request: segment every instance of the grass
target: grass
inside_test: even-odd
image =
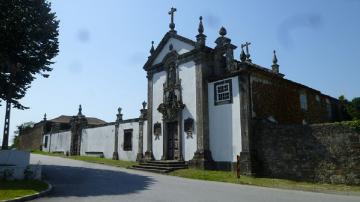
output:
[[[71,156],[67,158],[84,161],[94,163],[109,165],[114,166],[127,168],[137,164],[136,162],[128,161],[119,160],[115,160],[103,158],[96,157],[82,156]]]
[[[48,187],[49,186],[45,183],[37,180],[20,180],[8,181],[0,180],[0,200],[6,200],[24,196],[29,195],[35,194],[47,189]]]
[[[183,169],[181,170],[177,170],[173,172],[169,173],[169,175],[187,178],[194,179],[223,182],[239,184],[252,185],[265,187],[269,187],[287,189],[291,189],[308,191],[327,192],[360,192],[360,186],[354,186],[334,184],[325,184],[295,181],[282,179],[262,178],[245,176],[241,176],[240,179],[236,179],[236,175],[234,172],[224,171],[213,171],[193,169]]]
[[[62,154],[56,153],[52,153],[41,151],[32,151],[32,153],[36,154],[40,154],[45,155],[54,156],[66,158],[83,161],[92,163],[96,163],[101,164],[113,166],[127,168],[137,164],[136,162],[119,160],[115,160],[103,158],[87,156],[66,156]]]

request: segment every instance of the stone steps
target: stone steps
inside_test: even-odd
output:
[[[176,161],[170,160],[172,161],[150,161],[141,163],[138,165],[132,166],[132,170],[133,169],[139,170],[152,172],[159,173],[166,173],[179,169],[187,169],[188,167],[188,165],[183,161]]]

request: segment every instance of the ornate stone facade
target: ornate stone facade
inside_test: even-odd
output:
[[[250,175],[255,174],[256,163],[254,159],[255,146],[252,144],[253,140],[252,121],[258,118],[265,118],[278,119],[277,115],[270,110],[263,113],[259,111],[260,102],[267,102],[266,99],[262,99],[256,87],[258,82],[265,84],[275,84],[274,81],[281,81],[293,91],[297,89],[314,92],[324,99],[330,97],[303,85],[284,79],[284,75],[280,73],[277,57],[274,50],[273,63],[270,69],[254,64],[251,58],[249,48],[252,43],[248,42],[241,44],[241,53],[238,61],[234,56],[234,51],[237,47],[231,43],[231,39],[227,37],[227,29],[221,27],[213,49],[206,46],[206,36],[202,17],[201,16],[195,41],[179,35],[175,29],[174,13],[176,9],[172,8],[169,13],[171,17],[170,29],[155,49],[153,41],[150,51],[150,55],[143,68],[148,73],[148,97],[149,109],[147,119],[148,123],[147,140],[148,151],[144,154],[150,159],[159,159],[159,153],[163,160],[172,159],[189,161],[189,165],[197,168],[210,169],[225,167],[225,163],[233,164],[239,154],[242,173]],[[227,143],[233,153],[226,156],[220,151],[211,149],[225,147]],[[211,139],[219,139],[214,136],[222,136],[233,139],[228,143],[216,142]],[[223,120],[216,122],[210,127],[210,120],[216,120],[209,116],[210,112],[214,116],[224,116]],[[194,77],[195,81],[192,86],[186,85],[190,81],[189,76]],[[218,86],[212,84],[222,82],[226,79],[227,85]],[[158,90],[159,82],[164,80],[162,92]],[[192,92],[192,97],[183,97],[183,92]],[[188,69],[192,69],[192,75],[183,76]],[[193,137],[196,139],[195,149],[191,146]],[[219,131],[226,125],[230,125],[231,130],[226,128],[222,130],[224,134]],[[163,101],[157,105],[157,97],[162,97]],[[189,149],[195,151],[189,160]],[[270,96],[277,94],[271,90],[267,92]],[[336,100],[331,98],[333,106],[337,105]],[[153,142],[153,140],[162,140],[162,144]],[[311,115],[305,121],[314,120]],[[193,104],[195,110],[190,109]],[[240,125],[239,130],[235,125]],[[191,63],[193,66],[185,66]],[[265,106],[272,107],[265,103]],[[294,105],[297,109],[300,106]],[[239,111],[234,113],[234,109]],[[156,145],[156,150],[152,147]],[[260,116],[264,114],[268,116]]]

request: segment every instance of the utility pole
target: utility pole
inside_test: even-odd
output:
[[[2,150],[6,150],[9,149],[9,138],[10,120],[11,104],[12,90],[12,86],[13,86],[11,77],[15,75],[12,74],[15,74],[18,69],[22,67],[21,66],[19,63],[17,65],[13,65],[12,68],[8,66],[7,71],[4,73],[6,77],[6,81],[8,85],[7,88],[8,86],[7,90],[8,90],[6,98],[5,114],[4,131],[3,140],[1,148]]]

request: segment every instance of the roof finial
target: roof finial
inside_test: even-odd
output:
[[[176,8],[172,7],[170,11],[168,13],[171,17],[171,21],[169,25],[169,27],[171,30],[172,31],[176,31],[174,30],[175,26],[174,19],[174,13],[178,10]]]
[[[78,111],[78,115],[81,116],[82,114],[82,107],[80,103]]]
[[[152,55],[154,52],[155,51],[154,46],[154,41],[151,42],[152,46],[151,44],[150,54]]]
[[[277,74],[279,74],[279,65],[277,64],[278,60],[276,55],[276,51],[274,49],[273,54],[273,63],[271,67],[272,67],[272,71]]]
[[[147,104],[144,100],[142,104],[144,110],[145,109],[146,109]]]
[[[226,29],[222,26],[219,31],[219,33],[223,38],[227,33]]]
[[[203,23],[202,24],[202,19],[203,19],[201,15],[199,18],[199,21],[200,19],[198,30],[199,34],[203,34],[204,30]]]
[[[122,108],[120,107],[118,107],[118,112],[116,116],[117,116],[117,118],[116,122],[122,121],[123,116],[122,112],[121,114]]]
[[[45,121],[47,121],[47,114],[45,112],[43,119]]]
[[[273,64],[277,64],[278,60],[276,55],[276,51],[274,49],[273,52]]]
[[[202,21],[203,17],[201,16],[200,15],[199,20],[200,20],[198,28],[198,35],[196,35],[197,42],[196,45],[197,48],[201,48],[205,46],[206,40],[206,35],[203,34],[204,30],[203,24]]]

